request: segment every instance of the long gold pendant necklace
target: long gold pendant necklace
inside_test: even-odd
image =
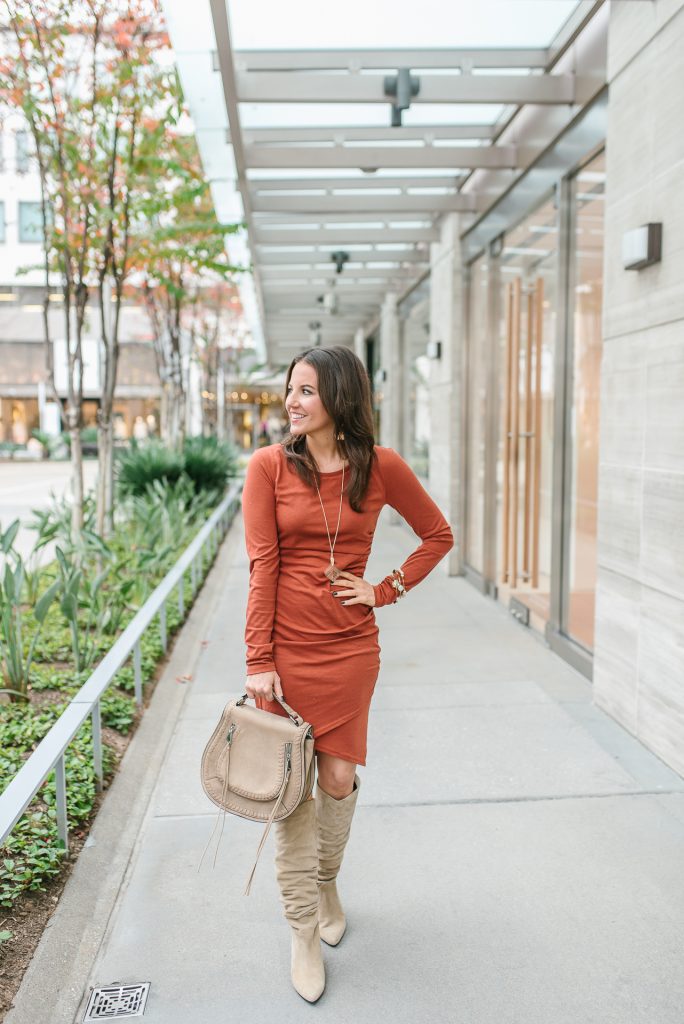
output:
[[[334,565],[334,547],[337,539],[341,518],[341,514],[344,486],[344,464],[342,470],[342,482],[340,496],[340,503],[339,507],[337,525],[334,539],[331,541],[327,518],[321,496],[317,481],[314,476],[316,488],[323,513],[330,550],[330,564],[325,571],[325,575],[332,583],[340,576],[340,569]]]

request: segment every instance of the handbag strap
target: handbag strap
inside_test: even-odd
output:
[[[244,895],[249,895],[257,864],[269,833],[276,814],[280,806],[291,772],[291,754],[292,744],[288,742],[285,776],[277,799],[264,830],[257,852],[254,864],[251,870],[244,893]]]
[[[304,725],[304,719],[288,704],[279,695],[274,693],[274,700],[280,704],[286,712],[293,723],[299,726]],[[236,702],[236,706],[242,706],[249,698],[245,692]]]

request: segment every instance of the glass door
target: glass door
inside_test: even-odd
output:
[[[501,419],[497,474],[498,516],[498,570],[499,594],[503,602],[521,607],[529,624],[542,631],[551,615],[551,547],[554,419],[554,350],[556,311],[555,301],[558,245],[557,210],[550,199],[505,236],[500,265],[502,303],[500,363],[501,371]]]
[[[569,411],[567,487],[568,493],[564,521],[563,594],[561,608],[561,631],[589,651],[593,649],[596,581],[597,502],[600,390],[600,368],[602,349],[603,258],[604,232],[605,158],[603,152],[580,170],[572,180],[570,193],[571,213],[570,243],[571,247],[569,301],[569,368],[571,376],[567,388]]]
[[[505,307],[506,329],[506,369],[504,407],[504,437],[502,539],[502,580],[515,592],[520,584],[527,584],[534,591],[540,590],[540,556],[541,466],[542,438],[542,354],[544,281],[540,277],[523,291],[522,278],[517,277],[506,285]]]

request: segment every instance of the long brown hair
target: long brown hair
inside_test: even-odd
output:
[[[304,361],[316,370],[319,396],[323,405],[333,422],[334,434],[343,433],[345,439],[336,441],[340,456],[349,460],[349,482],[347,489],[350,507],[358,513],[367,489],[374,453],[374,427],[369,379],[364,365],[351,349],[341,346],[328,348],[311,348],[296,356],[288,368],[285,384],[285,400],[293,369],[298,362]],[[317,469],[308,453],[305,435],[296,436],[290,433],[281,442],[288,462],[305,482],[312,488],[321,481]]]

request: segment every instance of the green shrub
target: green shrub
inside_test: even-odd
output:
[[[213,437],[197,437],[187,439],[184,448],[184,470],[193,483],[195,491],[224,491],[229,476],[236,474],[236,454],[232,446],[218,441]]]
[[[181,455],[157,443],[150,443],[141,447],[133,440],[130,449],[117,452],[117,477],[120,490],[123,495],[144,495],[149,485],[158,480],[173,484],[177,482],[183,471],[183,459]]]
[[[157,480],[173,487],[186,476],[189,480],[196,495],[203,492],[220,493],[225,489],[228,478],[237,472],[237,454],[232,446],[213,437],[187,438],[182,453],[168,449],[156,441],[141,446],[133,441],[129,450],[118,452],[117,465],[117,476],[121,495],[143,496]]]

